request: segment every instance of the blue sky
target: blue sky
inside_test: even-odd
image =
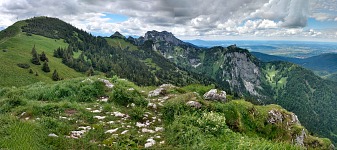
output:
[[[162,31],[165,30],[171,32],[178,37],[185,40],[192,39],[215,40],[287,40],[310,41],[328,41],[337,42],[337,0],[237,0],[233,1],[213,0],[155,0],[119,0],[107,1],[75,0],[0,0],[0,30],[4,29],[19,20],[30,18],[36,16],[46,16],[59,18],[81,29],[88,31],[95,35],[108,36],[118,31],[127,36],[143,36],[147,31],[154,30]]]

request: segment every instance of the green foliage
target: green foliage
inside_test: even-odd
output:
[[[60,78],[57,71],[55,69],[52,76],[52,78],[54,81],[58,81],[62,79]],[[48,68],[49,68],[49,67],[48,66]]]
[[[121,87],[123,86],[116,85],[113,90],[112,95],[109,100],[109,101],[117,104],[122,106],[126,106],[132,103],[133,103],[138,106],[147,106],[148,102],[145,99],[139,92],[135,90],[131,90],[126,87]]]
[[[38,54],[35,48],[35,44],[33,48],[32,49],[32,53],[31,51],[32,57],[31,62],[36,65],[41,65],[40,61],[38,57]]]
[[[193,92],[192,91],[196,92],[201,96],[203,95],[210,90],[215,88],[215,86],[214,85],[210,85],[206,86],[198,84],[193,84],[186,86],[181,89],[183,89],[187,91]]]
[[[43,71],[47,73],[48,72],[50,72],[50,69],[46,60],[43,64],[42,69]],[[54,79],[54,73],[53,75],[53,81]],[[56,71],[56,70],[55,69],[55,71]],[[56,81],[56,80],[55,79],[55,81]]]

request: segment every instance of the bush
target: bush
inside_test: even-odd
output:
[[[118,86],[115,86],[111,97],[110,97],[109,101],[113,102],[119,105],[126,106],[129,104],[133,103],[138,106],[147,106],[148,102],[138,91],[134,90],[128,90],[127,88],[120,86],[116,85]]]
[[[21,68],[26,69],[30,68],[30,65],[28,64],[23,63],[20,63],[16,65]]]
[[[145,108],[136,106],[134,107],[132,107],[131,110],[130,108],[128,113],[131,118],[132,119],[136,121],[141,121],[143,117],[146,110]]]

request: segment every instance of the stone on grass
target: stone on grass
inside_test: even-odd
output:
[[[217,89],[211,89],[211,90],[203,95],[205,100],[211,100],[215,101],[226,102],[226,92],[224,91],[220,91],[220,93],[218,93]]]
[[[144,148],[148,148],[151,147],[156,144],[156,141],[152,139],[147,139],[147,141],[145,142],[147,142],[144,146],[146,147]]]
[[[202,107],[202,104],[198,103],[200,102],[193,101],[189,101],[185,104],[188,106],[193,107],[198,109]]]
[[[53,133],[51,133],[47,136],[52,137],[57,137],[59,136]]]
[[[108,130],[104,133],[110,133],[110,134],[115,132],[120,128],[117,128],[115,129]]]

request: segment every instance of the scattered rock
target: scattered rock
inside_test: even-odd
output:
[[[153,103],[148,103],[148,106],[146,106],[154,109],[157,109],[157,105]]]
[[[175,86],[171,84],[164,84],[159,87],[161,88],[165,88],[166,89],[171,88],[175,88]]]
[[[154,97],[162,95],[165,95],[166,94],[166,90],[164,88],[160,87],[161,88],[158,88],[154,90],[149,92],[148,97]]]
[[[93,83],[94,81],[89,78],[86,79],[81,82],[86,82]]]
[[[185,104],[188,106],[193,107],[198,109],[202,107],[202,104],[198,103],[200,102],[193,101],[189,101]]]
[[[51,133],[47,136],[52,137],[59,137],[59,136],[53,133]]]
[[[81,138],[82,136],[86,131],[84,130],[80,130],[82,131],[71,131],[70,137],[73,138]]]
[[[116,122],[112,121],[110,121],[106,123],[110,124],[114,124]]]
[[[164,130],[164,128],[162,127],[156,127],[155,130],[156,132],[160,132]]]
[[[224,91],[220,91],[220,93],[218,93],[217,89],[211,89],[211,90],[203,95],[205,100],[213,100],[222,102],[226,102],[226,92]]]
[[[127,130],[126,130],[121,133],[121,134],[125,134],[129,131]]]
[[[132,88],[129,88],[128,91],[134,91],[136,89]]]
[[[95,118],[99,120],[101,120],[105,119],[106,116],[96,116],[92,117]]]
[[[93,113],[101,113],[101,110],[92,110],[94,111],[90,111]]]
[[[115,129],[108,130],[104,133],[110,133],[110,134],[115,132],[120,128],[117,128]]]
[[[291,121],[292,119],[291,123],[296,124],[300,124],[300,121],[298,119],[297,114],[296,116],[293,112],[291,115]]]
[[[283,120],[283,116],[282,113],[274,109],[270,110],[268,113],[269,117],[267,121],[270,123],[274,124],[280,122],[281,124]]]
[[[93,109],[91,108],[87,108],[85,109],[91,111]]]
[[[142,128],[142,132],[145,133],[156,133],[154,132],[156,131],[152,130],[146,128]]]
[[[114,116],[118,117],[122,117],[126,116],[126,115],[120,112],[113,112]]]
[[[101,102],[108,102],[108,99],[110,98],[106,97],[99,97],[101,98],[96,101]]]
[[[158,144],[165,144],[165,141],[162,141]]]
[[[106,84],[104,85],[109,88],[113,88],[114,86],[109,80],[103,79],[98,78],[99,80],[100,81]]]
[[[149,140],[148,138],[146,142],[148,143],[145,144],[145,148],[147,148],[151,147],[156,144],[156,141],[151,138]]]
[[[136,122],[136,126],[140,128],[142,127],[146,127],[146,125],[139,122]]]
[[[91,126],[85,126],[87,127],[82,126],[77,128],[88,131],[92,129]]]

